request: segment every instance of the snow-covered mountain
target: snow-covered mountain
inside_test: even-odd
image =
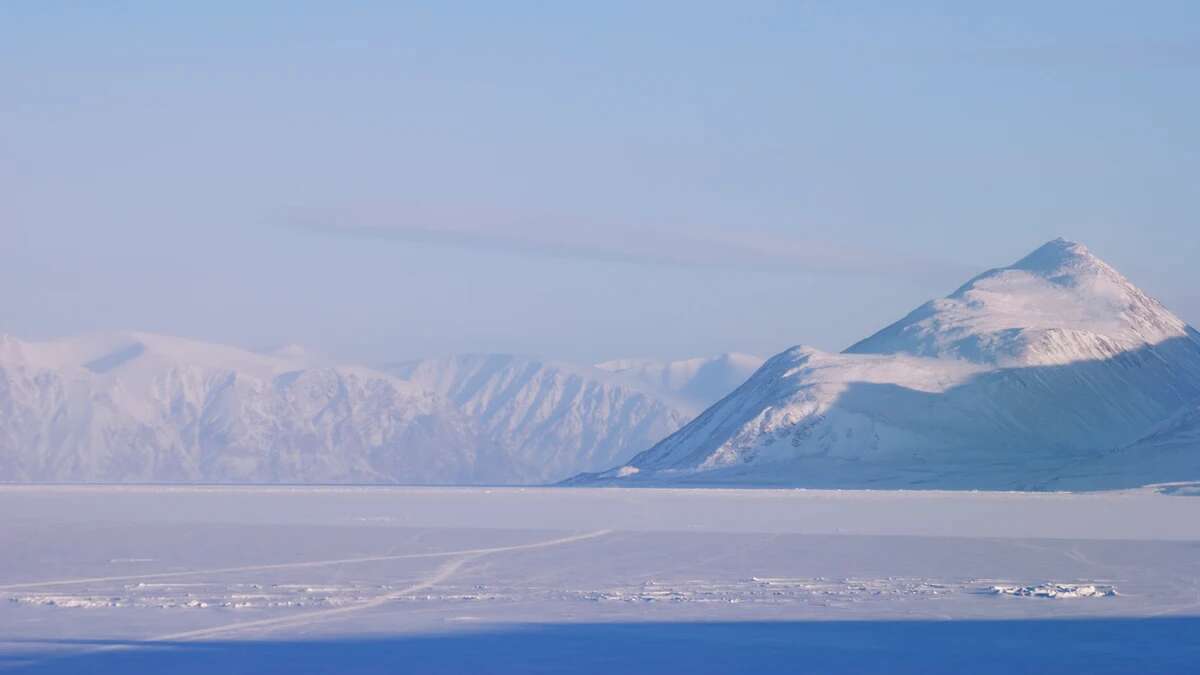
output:
[[[1051,482],[1051,487],[1061,489],[1081,489],[1116,488],[1129,486],[1199,480],[1200,473],[1200,399],[1188,405],[1153,428],[1141,438],[1116,452],[1106,454],[1095,464],[1064,471]]]
[[[472,420],[448,401],[396,377],[357,367],[311,367],[293,351],[270,355],[140,332],[26,343],[9,337],[0,338],[0,479],[11,481],[420,482],[469,482],[514,476],[509,459],[480,436]]]
[[[1059,239],[1046,244],[1010,267],[990,270],[974,278],[946,298],[928,302],[899,321],[847,349],[846,353],[873,354],[908,354],[931,357],[952,357],[996,366],[1013,367],[1059,364],[1107,358],[1146,346],[1169,344],[1174,338],[1199,337],[1187,325],[1080,244]]]
[[[1133,444],[1127,450],[1133,454],[1172,450],[1200,449],[1200,401],[1196,401],[1158,425],[1150,432]]]
[[[579,471],[596,471],[631,458],[633,454],[681,427],[694,413],[653,388],[597,369],[510,355],[487,354],[418,360],[390,367],[389,372],[455,403],[463,413],[477,422],[482,432],[497,447],[504,448],[527,482],[555,481]]]
[[[396,482],[405,483],[542,483],[620,463],[674,431],[694,415],[694,410],[673,392],[599,369],[507,356],[469,356],[425,360],[382,369],[340,366],[292,344],[259,352],[146,333],[119,333],[35,342],[0,336],[0,481]]]
[[[1143,451],[1163,434],[1187,435],[1159,427],[1176,415],[1184,416],[1171,429],[1191,429],[1186,407],[1200,399],[1200,335],[1081,245],[1056,239],[1009,267],[987,271],[945,298],[928,303],[894,324],[837,355],[798,346],[770,359],[738,390],[629,463],[598,475],[578,477],[575,483],[724,483],[828,486],[1045,487],[1070,476],[1074,487],[1088,487],[1088,475],[1106,473],[1112,462],[1155,462],[1155,454]],[[1200,478],[1200,447],[1189,453],[1177,453],[1171,465],[1175,480]]]
[[[650,387],[672,398],[678,406],[687,410],[694,416],[730,393],[748,379],[765,361],[760,357],[737,353],[727,353],[711,357],[702,357],[672,361],[659,361],[647,359],[624,359],[608,361],[597,364],[597,368],[611,372],[629,381]]]

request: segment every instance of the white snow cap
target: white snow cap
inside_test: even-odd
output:
[[[971,280],[947,297],[926,303],[899,321],[847,349],[847,353],[900,354],[959,358],[986,364],[1013,366],[1058,364],[1109,357],[1123,351],[1189,335],[1188,326],[1089,251],[1084,245],[1059,238],[1047,243],[1010,266],[987,271]]]

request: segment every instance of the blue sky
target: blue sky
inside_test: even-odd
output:
[[[769,354],[798,342],[838,350],[987,267],[1007,264],[1055,235],[1082,241],[1192,323],[1200,322],[1200,231],[1195,183],[1200,167],[1200,5],[1194,2],[826,3],[287,3],[85,3],[13,2],[0,5],[0,307],[0,331],[31,338],[99,330],[142,329],[253,346],[296,341],[344,358],[378,361],[466,351],[510,351],[583,361],[625,356],[679,357],[733,350]]]

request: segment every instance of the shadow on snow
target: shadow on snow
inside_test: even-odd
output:
[[[815,621],[787,622],[530,624],[474,627],[451,633],[291,640],[163,642],[63,640],[21,641],[27,664],[0,661],[0,669],[21,673],[196,673],[230,675],[242,673],[706,673],[901,672],[940,673],[1193,672],[1200,660],[1200,617],[1183,618],[974,621]]]

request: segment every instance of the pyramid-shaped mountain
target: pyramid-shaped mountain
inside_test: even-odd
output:
[[[1200,478],[1200,446],[1189,445],[1200,398],[1200,334],[1079,244],[1059,239],[1048,243],[1012,265],[982,273],[945,298],[926,303],[902,319],[837,355],[797,346],[770,359],[746,383],[684,427],[621,467],[573,480],[583,484],[703,484],[1010,489],[1114,487]]]

